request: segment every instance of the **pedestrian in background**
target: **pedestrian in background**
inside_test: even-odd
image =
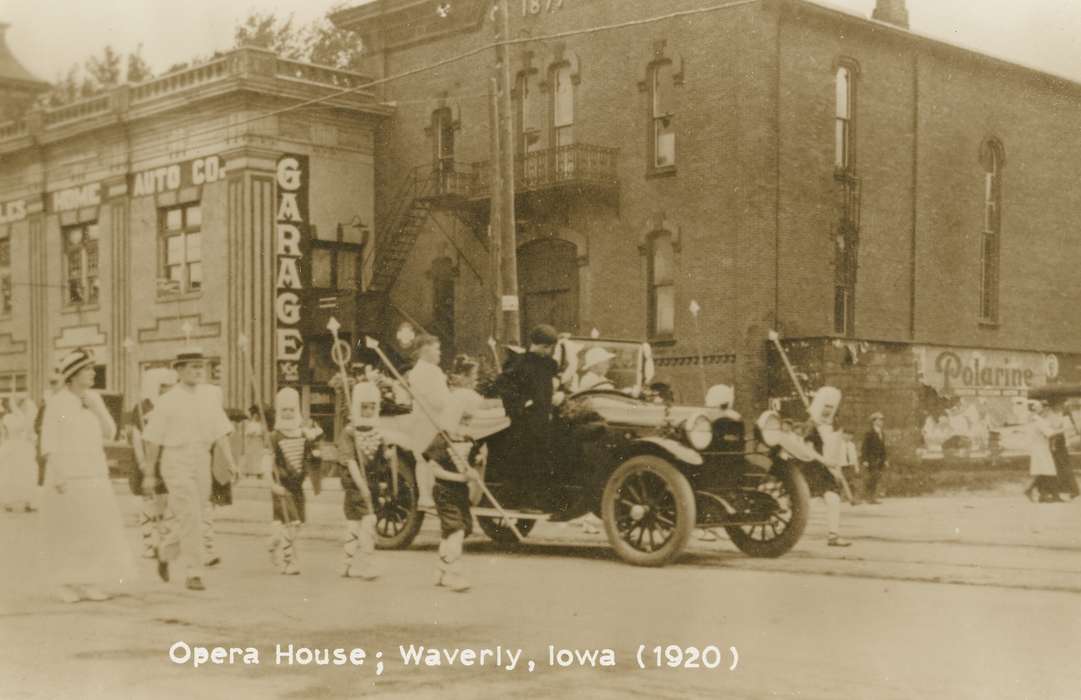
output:
[[[1062,425],[1055,426],[1048,406],[1043,402],[1034,400],[1028,404],[1033,417],[1029,425],[1030,475],[1034,478],[1024,492],[1028,499],[1042,503],[1062,501],[1058,493],[1058,477],[1050,446],[1050,440],[1056,433],[1061,431]]]
[[[3,416],[3,427],[6,438],[0,445],[0,496],[8,512],[14,511],[33,512],[36,493],[37,469],[33,423],[37,410],[32,400],[24,398],[14,405],[11,411]]]
[[[884,431],[884,415],[880,412],[875,412],[870,417],[871,427],[864,435],[861,452],[862,463],[864,470],[864,498],[868,504],[879,504],[880,502],[877,498],[877,490],[882,471],[889,466]]]
[[[88,350],[76,349],[62,359],[58,370],[65,385],[47,403],[42,432],[42,451],[47,461],[47,482],[42,504],[43,531],[50,572],[60,585],[59,595],[64,602],[76,602],[82,599],[98,601],[110,598],[100,587],[128,582],[135,577],[134,561],[123,531],[121,516],[109,477],[103,442],[114,437],[116,426],[100,395],[93,390],[95,359]]]
[[[1073,471],[1065,433],[1065,427],[1064,406],[1063,402],[1059,401],[1051,404],[1050,409],[1051,420],[1061,428],[1051,437],[1050,445],[1059,483],[1058,488],[1058,493],[1065,493],[1071,500],[1079,496],[1079,486]]]

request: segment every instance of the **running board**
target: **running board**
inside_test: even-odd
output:
[[[471,510],[474,515],[481,517],[503,518],[505,513],[506,517],[518,520],[532,520],[537,521],[548,520],[552,514],[547,513],[527,512],[512,510],[507,510],[501,511],[497,509],[488,507],[472,507]]]

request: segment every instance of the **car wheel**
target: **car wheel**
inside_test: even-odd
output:
[[[614,471],[609,478],[602,497],[602,517],[609,542],[618,555],[626,562],[640,566],[664,566],[683,550],[694,527],[696,516],[695,498],[689,483],[684,475],[666,459],[651,455],[640,455],[627,460]]]
[[[786,463],[776,463],[770,471],[768,477],[758,485],[757,490],[773,499],[778,508],[770,513],[765,522],[748,525],[730,526],[725,528],[731,540],[741,551],[753,557],[770,558],[779,557],[794,547],[804,532],[808,518],[810,495],[806,480],[799,468]]]
[[[378,493],[374,494],[376,515],[376,547],[380,549],[404,549],[412,543],[421,528],[425,513],[417,509],[417,490],[415,476],[412,465],[406,464],[403,459],[398,470],[398,486],[396,496],[391,487],[391,473],[388,469],[378,480]]]
[[[488,537],[496,543],[505,544],[512,544],[517,543],[517,538],[505,519],[501,517],[478,517],[478,521],[481,528]],[[537,521],[530,519],[515,519],[511,519],[522,536],[527,538]]]

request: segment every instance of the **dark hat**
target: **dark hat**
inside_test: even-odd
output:
[[[174,369],[182,365],[190,363],[202,363],[206,361],[206,357],[200,348],[194,348],[188,347],[177,354],[176,359],[171,363]]]
[[[530,343],[537,345],[553,345],[557,343],[558,339],[558,334],[555,328],[547,324],[541,324],[536,326],[530,331],[529,338]]]
[[[92,367],[94,364],[94,356],[91,350],[83,348],[77,348],[69,353],[59,361],[57,371],[62,379],[65,383],[69,381],[79,372],[87,367]]]

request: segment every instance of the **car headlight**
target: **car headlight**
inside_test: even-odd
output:
[[[697,414],[687,418],[684,424],[684,433],[689,444],[697,450],[701,451],[708,448],[713,438],[712,424],[706,416],[701,414]]]

